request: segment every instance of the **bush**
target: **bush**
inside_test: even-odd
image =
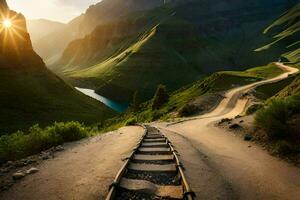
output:
[[[289,111],[287,103],[283,100],[273,100],[267,108],[264,108],[258,111],[255,117],[256,123],[265,130],[267,134],[270,139],[277,139],[284,138],[288,135],[289,131],[289,127],[287,122],[289,117]]]
[[[159,85],[154,96],[152,104],[152,110],[154,110],[158,109],[168,101],[169,97],[168,93],[167,95],[166,87],[163,85]]]
[[[281,140],[277,142],[276,141],[274,152],[278,154],[286,155],[291,153],[293,152],[293,148],[292,147],[287,141]]]
[[[54,126],[49,127],[46,129],[50,134],[57,135],[60,141],[63,142],[69,142],[79,140],[88,136],[88,133],[85,127],[84,127],[78,122],[70,122],[66,123],[55,123]]]
[[[153,111],[152,116],[152,121],[154,121],[160,119],[163,115],[163,113],[156,110],[157,111]]]
[[[291,112],[291,114],[299,114],[300,112],[300,93],[299,93],[297,94],[296,94],[292,96],[287,99],[287,104],[288,108]]]
[[[10,160],[14,160],[38,153],[42,151],[50,148],[64,143],[81,139],[88,136],[88,131],[83,125],[78,122],[69,122],[65,123],[56,123],[52,126],[47,127],[44,129],[40,128],[38,124],[30,128],[27,133],[21,132],[21,131],[8,135],[0,137],[0,163]]]
[[[129,126],[134,125],[137,123],[137,118],[136,117],[132,117],[130,118],[125,122],[125,126]]]
[[[260,109],[263,108],[263,104],[254,104],[252,105],[247,108],[246,115],[250,115],[255,113],[256,112]]]
[[[182,117],[186,117],[191,116],[196,114],[200,111],[199,107],[196,106],[192,104],[186,104],[186,105],[182,107],[179,111],[179,116]]]

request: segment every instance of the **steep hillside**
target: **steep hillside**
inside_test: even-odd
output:
[[[33,51],[30,38],[26,26],[26,22],[24,16],[13,11],[8,8],[5,1],[1,0],[0,4],[1,20],[0,45],[0,134],[7,133],[20,129],[26,128],[38,123],[42,125],[46,125],[55,121],[62,121],[77,120],[82,122],[91,123],[99,121],[113,115],[112,111],[108,109],[103,105],[77,92],[66,84],[59,78],[48,70],[40,57]],[[3,20],[10,20],[11,24],[9,23],[4,24]]]
[[[275,95],[275,97],[284,98],[295,95],[300,93],[300,76],[298,75],[293,81],[293,82],[286,87],[285,88]]]
[[[86,68],[87,66],[91,66],[100,62],[114,54],[117,54],[126,49],[130,45],[135,42],[138,38],[150,29],[157,24],[164,18],[171,14],[170,11],[166,10],[159,9],[155,12],[148,13],[143,12],[139,12],[132,15],[126,18],[121,20],[117,20],[112,22],[97,26],[91,34],[87,35],[83,38],[72,41],[65,50],[62,56],[59,61],[50,67],[56,71],[60,73],[70,72],[75,70],[82,69]]]
[[[44,19],[37,19],[35,20],[27,20],[27,23],[28,31],[30,35],[32,42],[34,43],[39,40],[47,35],[55,32],[60,30],[60,29],[64,28],[65,24],[58,22],[48,20]],[[35,46],[34,44],[32,45]]]
[[[72,40],[80,38],[93,31],[97,25],[104,24],[116,20],[120,20],[124,16],[135,11],[144,10],[150,9],[163,4],[163,0],[122,0],[103,0],[97,4],[89,7],[85,13],[71,21],[67,25],[64,29],[60,30],[48,35],[37,41],[34,41],[34,47],[39,55],[47,62],[51,63],[52,59],[53,60],[59,59],[56,57],[60,55],[63,51]]]
[[[266,29],[265,28],[264,34],[270,37],[270,43],[256,50],[257,51],[262,52],[277,49],[279,58],[281,56],[290,62],[296,64],[300,64],[300,19],[299,21],[300,15],[300,3],[295,6],[286,12],[279,18],[275,21]]]
[[[261,52],[257,52],[253,50],[269,41],[269,37],[262,34],[263,30],[292,5],[297,1],[280,0],[272,1],[254,1],[250,2],[238,0],[224,1],[213,1],[203,0],[201,1],[190,1],[180,4],[169,4],[148,12],[139,12],[128,15],[126,19],[128,23],[127,28],[123,26],[108,37],[105,31],[101,32],[104,28],[114,26],[110,23],[99,27],[91,34],[82,39],[72,42],[66,50],[62,58],[56,67],[57,71],[62,72],[69,78],[77,80],[76,84],[87,84],[97,89],[99,94],[121,101],[128,101],[137,89],[140,93],[143,99],[149,99],[159,83],[165,84],[171,91],[196,80],[214,71],[231,69],[238,70],[248,67],[262,65],[278,59],[277,54],[278,49]],[[129,37],[118,37],[134,26],[137,33],[130,32]],[[140,15],[152,22],[139,24]],[[151,20],[158,13],[162,17]],[[77,51],[73,49],[82,49]]]
[[[109,57],[101,63],[82,70],[71,72],[66,74],[69,78],[78,79],[91,80],[96,87],[98,93],[120,101],[130,101],[134,91],[139,91],[143,100],[150,98],[159,84],[165,84],[170,90],[174,90],[199,78],[200,68],[197,64],[197,54],[199,54],[199,48],[201,44],[195,27],[189,23],[171,16],[163,23],[157,25],[143,33],[137,40],[129,45],[124,49]],[[181,29],[177,29],[180,25]]]

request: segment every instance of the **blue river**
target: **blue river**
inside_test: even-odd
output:
[[[94,90],[90,89],[75,87],[75,89],[76,89],[84,94],[101,102],[112,109],[119,113],[121,113],[125,111],[128,107],[128,104],[126,103],[121,103],[114,101],[111,100],[107,98],[97,94]]]

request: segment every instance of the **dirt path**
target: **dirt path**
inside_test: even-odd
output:
[[[286,71],[284,74],[272,79],[259,82],[231,90],[226,95],[226,97],[214,111],[205,115],[184,120],[180,123],[166,124],[159,124],[160,127],[164,127],[166,134],[173,135],[173,143],[179,142],[190,143],[193,149],[202,153],[195,154],[191,161],[188,157],[182,156],[183,161],[187,171],[187,175],[193,179],[200,180],[209,172],[212,178],[207,180],[208,187],[203,187],[203,182],[192,181],[192,187],[196,188],[196,192],[199,191],[198,199],[277,199],[297,200],[300,196],[300,172],[299,168],[294,167],[285,162],[273,157],[261,148],[251,143],[243,141],[239,137],[235,137],[234,135],[214,126],[215,122],[223,118],[231,118],[241,113],[244,109],[248,99],[238,99],[242,94],[257,86],[281,80],[285,78],[290,74],[298,72],[298,69],[293,68],[277,63],[278,66]],[[209,196],[210,191],[220,191],[224,194],[222,198],[216,195]],[[198,170],[191,170],[195,166],[209,166],[213,171],[206,167],[201,167],[204,170],[201,174]],[[181,148],[181,155],[189,154],[190,149],[185,148]],[[227,186],[226,191],[222,186]],[[192,166],[191,162],[195,162]],[[217,176],[219,179],[213,178]],[[213,179],[213,184],[210,183]]]
[[[121,167],[123,163],[122,159],[126,158],[131,152],[133,148],[141,137],[144,131],[141,127],[124,127],[118,131],[99,136],[73,144],[55,158],[44,162],[38,166],[40,171],[23,179],[9,190],[0,194],[0,200],[57,200],[61,199],[66,200],[95,200],[104,199],[108,191],[108,187],[112,182],[116,174]]]

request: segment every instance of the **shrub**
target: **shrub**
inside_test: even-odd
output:
[[[134,125],[137,123],[137,118],[136,117],[132,117],[130,118],[125,122],[125,126],[129,126]]]
[[[61,142],[69,142],[79,140],[83,138],[88,136],[88,133],[85,127],[84,127],[78,122],[70,122],[66,123],[55,123],[54,126],[49,127],[46,129],[50,134],[57,135],[59,140],[61,140]]]
[[[200,109],[198,109],[200,108],[196,106],[193,104],[187,104],[185,105],[180,109],[178,114],[179,114],[180,117],[186,117],[194,115],[198,113]]]
[[[287,99],[287,104],[288,108],[291,112],[291,114],[299,114],[300,112],[300,93],[298,93],[292,96]]]
[[[169,97],[168,93],[167,95],[166,87],[163,85],[159,85],[154,96],[152,104],[152,110],[154,110],[158,109],[168,101]]]
[[[293,148],[292,147],[287,141],[281,140],[277,142],[276,142],[274,151],[275,153],[284,155],[289,154],[293,152]]]
[[[131,108],[133,112],[137,112],[140,108],[141,101],[140,103],[138,91],[136,91],[135,93],[134,91],[132,102],[130,106],[130,108]]]
[[[260,109],[263,108],[263,104],[254,104],[252,105],[247,108],[246,115],[250,115],[255,113],[256,112]]]
[[[160,119],[163,115],[163,113],[156,110],[157,111],[153,111],[152,116],[152,121],[154,121]]]
[[[21,158],[38,153],[42,151],[50,148],[64,143],[81,139],[88,136],[89,132],[87,130],[83,125],[78,122],[69,122],[65,123],[56,123],[52,126],[47,127],[44,129],[40,128],[39,125],[32,126],[26,133],[20,131],[12,134],[0,137],[0,163],[10,160],[15,160]]]
[[[267,134],[270,139],[276,139],[285,138],[289,132],[289,127],[287,123],[289,116],[289,110],[287,104],[284,100],[273,100],[268,107],[262,109],[258,111],[255,117],[256,123],[265,130]]]

